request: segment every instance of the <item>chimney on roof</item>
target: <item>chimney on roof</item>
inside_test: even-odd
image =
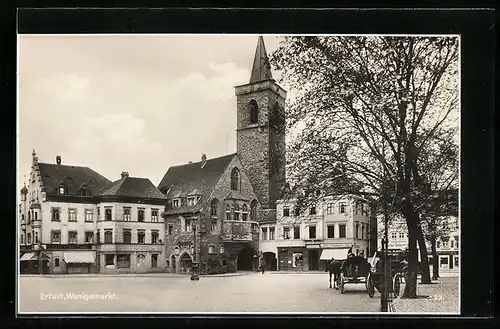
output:
[[[121,175],[122,180],[124,178],[129,177],[129,173],[127,172],[122,172]]]
[[[61,156],[57,155],[59,156],[56,156],[56,162],[59,166],[61,163]]]
[[[201,167],[202,169],[205,165],[207,160],[207,158],[205,154],[202,154],[201,159]]]

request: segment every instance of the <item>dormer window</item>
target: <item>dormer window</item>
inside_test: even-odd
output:
[[[196,205],[197,199],[197,197],[195,196],[191,196],[193,197],[188,197],[188,206],[192,206]]]
[[[180,199],[174,199],[172,202],[172,208],[178,208],[180,205]]]
[[[84,184],[81,188],[80,191],[80,195],[83,196],[88,196],[89,194],[87,185]]]
[[[58,191],[60,195],[64,195],[65,193],[65,189],[64,185],[60,185]]]

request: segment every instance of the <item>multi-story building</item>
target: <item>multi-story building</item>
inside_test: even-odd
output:
[[[458,217],[450,217],[446,220],[441,222],[450,228],[445,230],[440,227],[439,232],[447,232],[436,239],[436,250],[438,257],[438,263],[440,272],[447,273],[458,273],[460,267],[459,250],[460,238],[458,230]],[[404,250],[408,248],[408,230],[405,222],[403,218],[397,218],[392,220],[388,227],[388,249]],[[384,230],[383,217],[378,218],[378,235],[377,244],[380,248],[382,239],[384,234]],[[426,240],[426,244],[429,261],[432,270],[433,258],[431,246],[430,242]],[[418,255],[418,261],[421,261],[421,256],[419,246],[417,243]]]
[[[128,177],[128,173],[123,173],[122,178],[113,183],[90,168],[61,164],[61,157],[57,155],[55,164],[40,163],[34,151],[28,187],[21,189],[20,220],[20,243],[23,254],[20,259],[21,272],[44,273],[78,273],[161,269],[164,263],[163,249],[161,240],[164,235],[164,223],[159,214],[164,208],[165,198],[148,179]],[[138,238],[125,240],[126,231]]]
[[[369,202],[362,198],[355,196],[327,197],[320,200],[315,204],[306,209],[300,210],[296,208],[293,200],[280,200],[277,204],[277,222],[261,223],[260,238],[260,250],[263,254],[266,265],[270,269],[299,271],[324,269],[326,262],[332,258],[344,260],[350,247],[355,254],[369,255],[372,223],[371,219]]]
[[[170,168],[158,187],[168,197],[168,207],[165,213],[167,229],[166,244],[167,264],[172,272],[188,270],[195,257],[197,261],[201,261],[201,267],[225,266],[240,269],[255,269],[259,263],[258,242],[258,223],[271,221],[276,223],[276,202],[280,197],[285,181],[285,134],[282,128],[284,121],[282,114],[285,103],[286,92],[273,80],[263,38],[259,36],[249,83],[235,87],[237,102],[237,153],[208,160],[204,156],[201,162],[191,163]],[[196,223],[196,240],[193,235],[191,224]]]
[[[256,268],[256,259],[258,252],[258,217],[261,212],[261,206],[238,156],[233,154],[209,160],[204,154],[201,161],[184,165],[170,167],[158,187],[168,198],[164,214],[166,229],[165,243],[168,271],[175,273],[189,272],[193,261],[200,262],[202,271],[215,271],[218,266],[224,271],[241,270],[251,270]]]

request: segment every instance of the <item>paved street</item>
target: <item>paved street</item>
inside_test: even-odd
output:
[[[328,277],[327,273],[311,274],[281,274],[268,272],[263,275],[259,273],[249,273],[245,275],[225,277],[210,277],[204,276],[197,282],[190,281],[188,276],[183,277],[162,275],[152,276],[73,276],[48,277],[22,276],[19,282],[19,312],[179,312],[377,312],[379,305],[379,294],[372,298],[367,295],[364,284],[346,285],[346,293],[342,296],[338,291],[328,288]],[[107,299],[74,299],[85,294],[109,294]],[[75,298],[68,298],[72,292]]]

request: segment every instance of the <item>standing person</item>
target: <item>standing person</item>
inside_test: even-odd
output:
[[[265,264],[263,260],[260,265],[261,273],[264,274],[265,272]]]

